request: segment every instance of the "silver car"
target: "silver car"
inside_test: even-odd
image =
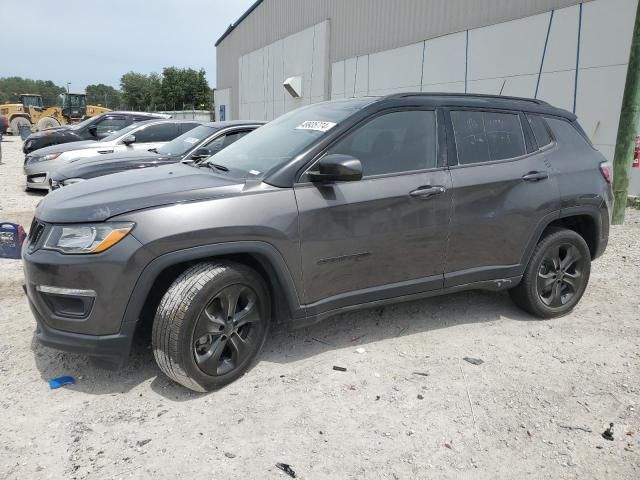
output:
[[[50,146],[34,151],[26,156],[24,166],[24,172],[26,176],[26,188],[31,189],[37,189],[48,190],[50,174],[56,169],[61,167],[73,159],[83,158],[115,153],[131,153],[135,151],[153,150],[201,124],[202,123],[192,120],[170,120],[151,120],[133,124],[115,132],[99,141],[82,141]]]

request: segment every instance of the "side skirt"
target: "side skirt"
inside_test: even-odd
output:
[[[299,328],[309,326],[319,322],[327,318],[340,314],[358,310],[377,307],[404,302],[454,293],[471,290],[500,291],[507,290],[516,286],[520,283],[522,276],[520,275],[508,278],[489,280],[454,286],[442,289],[433,290],[405,295],[363,303],[351,305],[308,316],[304,319],[297,319],[291,322],[290,326],[293,328]]]

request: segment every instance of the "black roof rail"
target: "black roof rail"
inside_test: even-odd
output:
[[[415,96],[448,97],[470,98],[491,99],[501,99],[513,101],[519,101],[533,103],[539,105],[543,105],[548,106],[549,104],[543,100],[523,97],[518,97],[486,94],[468,93],[455,93],[433,92],[413,92],[409,93],[401,93],[390,95],[390,97],[403,98]]]

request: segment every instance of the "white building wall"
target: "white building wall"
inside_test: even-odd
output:
[[[357,97],[367,95],[383,95],[405,91],[463,92],[535,97],[537,88],[537,97],[566,110],[575,111],[581,124],[595,145],[609,160],[613,158],[636,8],[639,0],[595,0],[590,2],[516,20],[456,33],[394,49],[357,57],[358,65],[357,79],[355,69],[356,57],[332,63],[331,98]],[[632,193],[640,195],[640,169],[632,172]],[[363,78],[366,70],[370,78]],[[547,48],[544,52],[548,32]]]
[[[328,99],[328,44],[329,22],[325,21],[284,38],[262,48],[243,55],[239,59],[239,119],[270,120],[286,112],[304,105]],[[297,76],[302,77],[302,97],[294,98],[286,93],[282,85],[287,78]]]

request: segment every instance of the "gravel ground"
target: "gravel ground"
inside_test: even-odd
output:
[[[3,419],[0,440],[0,479],[226,478],[256,479],[289,478],[274,466],[277,461],[291,464],[298,478],[309,479],[488,479],[501,478],[640,479],[640,301],[637,290],[640,267],[640,213],[629,209],[625,226],[613,227],[608,252],[593,265],[591,283],[581,303],[570,316],[549,321],[537,321],[512,306],[507,295],[477,292],[458,294],[343,315],[303,330],[279,329],[270,335],[260,362],[240,380],[216,393],[194,394],[170,382],[156,368],[148,345],[137,345],[128,367],[116,372],[99,370],[82,357],[47,349],[34,342],[34,322],[21,289],[21,261],[0,260],[0,409]],[[3,163],[0,167],[0,219],[28,224],[41,195],[24,193],[19,138],[5,138]],[[45,380],[59,375],[74,375],[78,384],[50,391]],[[615,424],[613,442],[600,437],[611,421]],[[482,358],[481,365],[469,364],[462,357]],[[332,370],[334,364],[347,368],[346,373]]]

